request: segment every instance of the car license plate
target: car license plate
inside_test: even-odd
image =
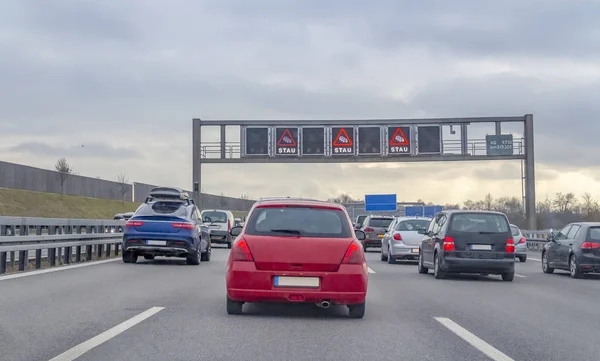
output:
[[[274,287],[304,287],[315,288],[319,287],[320,283],[320,279],[317,277],[294,277],[278,276],[274,276]]]
[[[472,244],[471,246],[471,250],[488,250],[488,251],[492,249],[491,245],[479,244]]]
[[[378,236],[379,238],[383,238],[384,236],[384,234],[379,234]]]
[[[166,246],[166,241],[151,240],[147,240],[146,243],[148,245],[162,246]]]
[[[413,248],[412,251],[412,253],[419,253],[419,249],[417,248]]]

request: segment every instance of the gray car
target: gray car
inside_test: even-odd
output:
[[[510,225],[513,238],[515,245],[515,257],[519,259],[520,262],[526,262],[527,256],[527,246],[526,239],[521,231],[518,226],[512,224]]]
[[[418,260],[419,256],[419,248],[423,235],[418,233],[418,229],[427,229],[432,219],[425,217],[397,217],[397,219],[392,223],[382,239],[381,252],[381,260],[393,264],[399,259],[410,260]]]
[[[363,225],[361,229],[366,235],[366,239],[362,241],[364,250],[366,250],[371,247],[381,247],[381,242],[388,228],[394,219],[396,217],[384,215],[369,215],[364,221]]]

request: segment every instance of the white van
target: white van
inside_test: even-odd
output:
[[[201,218],[205,226],[207,226],[210,230],[210,235],[211,243],[218,244],[227,244],[228,248],[232,248],[232,239],[229,232],[235,225],[235,218],[232,212],[227,210],[203,210],[201,213]]]

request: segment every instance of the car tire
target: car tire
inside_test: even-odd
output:
[[[446,277],[446,273],[441,269],[440,264],[440,259],[439,261],[440,256],[438,252],[437,251],[434,255],[434,278],[439,279],[443,279]]]
[[[386,256],[383,252],[383,247],[381,250],[381,261],[385,261],[384,262],[388,260],[388,256]]]
[[[230,236],[229,238],[228,236],[227,241],[227,248],[230,249],[232,248],[232,243],[233,241]]]
[[[155,256],[153,255],[144,255],[144,257],[143,255],[144,259],[149,260],[154,260]]]
[[[420,254],[418,262],[418,272],[421,274],[428,274],[428,268],[424,267],[423,263],[423,259],[422,252],[420,252]]]
[[[227,298],[226,305],[227,313],[230,315],[237,315],[242,314],[243,308],[243,303],[244,302],[231,300],[228,296]]]
[[[582,274],[581,269],[579,266],[578,261],[575,255],[574,254],[569,257],[569,273],[572,278],[581,278]]]
[[[527,258],[526,254],[525,256],[519,256],[519,260],[521,263],[525,263],[527,259]]]
[[[514,270],[513,272],[503,273],[501,276],[503,281],[510,282],[512,282],[514,279],[515,275]]]
[[[210,244],[207,246],[207,250],[201,254],[201,260],[202,262],[206,262],[210,261],[211,258],[212,248]]]
[[[364,317],[366,312],[366,302],[362,302],[364,303],[358,304],[348,305],[349,313],[349,317],[351,318],[355,318],[359,319]]]
[[[388,252],[387,263],[390,264],[396,264],[396,259],[392,256],[390,248],[388,246]]]
[[[196,252],[192,253],[194,254],[189,254],[186,258],[186,263],[189,265],[194,265],[196,266],[200,264],[201,254],[199,246],[196,248]]]
[[[132,251],[124,251],[126,252],[122,252],[122,258],[124,263],[136,263],[138,258],[138,256]]]
[[[554,272],[554,268],[550,268],[547,256],[547,252],[544,251],[542,254],[542,269],[544,273],[550,274]]]

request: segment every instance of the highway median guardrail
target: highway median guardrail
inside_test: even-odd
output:
[[[125,222],[120,220],[99,220],[77,219],[10,217],[0,217],[0,275],[10,271],[24,271],[30,268],[30,261],[35,269],[39,269],[45,266],[53,267],[62,264],[78,263],[83,260],[88,261],[105,257],[118,256]],[[17,270],[15,265],[18,261]],[[43,263],[44,259],[48,261]]]
[[[545,244],[549,243],[547,239],[550,234],[551,234],[551,230],[522,230],[523,235],[527,241],[527,250],[541,252]]]

